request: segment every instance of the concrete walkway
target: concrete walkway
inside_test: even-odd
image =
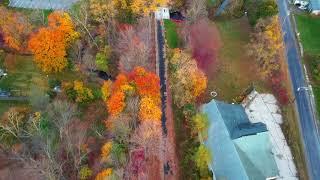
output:
[[[79,0],[10,0],[9,6],[12,7],[22,8],[35,9],[46,9],[61,10],[70,8],[72,4],[73,4]]]

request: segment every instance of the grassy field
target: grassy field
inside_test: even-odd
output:
[[[320,55],[320,38],[319,34],[320,30],[320,18],[307,15],[296,15],[296,20],[298,28],[300,33],[300,37],[303,45],[304,52],[310,55]]]
[[[8,75],[1,80],[0,83],[0,87],[1,89],[5,89],[13,91],[19,91],[23,93],[24,94],[28,94],[30,86],[33,85],[37,85],[37,87],[45,89],[47,88],[47,81],[46,76],[41,74],[41,73],[35,65],[33,61],[31,56],[12,56],[10,59],[4,60],[0,63],[3,68],[7,70]]]
[[[180,43],[179,37],[177,33],[177,27],[175,23],[170,20],[164,20],[165,31],[165,35],[169,48],[175,48],[179,47]]]
[[[218,94],[217,99],[222,100],[229,102],[232,102],[233,99],[239,95],[253,83],[257,89],[265,92],[266,90],[262,82],[257,75],[254,64],[254,60],[250,58],[246,53],[246,46],[249,42],[250,26],[247,19],[241,18],[243,19],[225,20],[222,19],[215,22],[219,30],[222,42],[222,46],[219,52],[218,59],[218,68],[213,67],[209,69],[218,69],[215,71],[209,72],[207,73],[208,81],[208,87],[205,95],[206,102],[212,98],[209,95],[211,91],[216,91]],[[215,66],[217,64],[212,64]]]

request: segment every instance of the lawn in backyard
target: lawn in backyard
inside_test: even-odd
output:
[[[73,81],[79,79],[79,81],[82,77],[78,72],[70,70],[66,70],[62,72],[48,75],[40,71],[40,70],[36,65],[33,60],[33,56],[27,56],[11,55],[1,54],[0,61],[0,68],[4,69],[9,74],[0,80],[0,89],[11,91],[12,96],[28,96],[30,92],[30,87],[35,86],[41,89],[46,92],[48,89],[48,79],[57,79],[61,81]],[[0,102],[0,115],[7,110],[7,109],[16,105],[27,105],[29,102],[24,102],[6,101],[4,102]]]
[[[2,60],[1,66],[7,71],[8,75],[2,79],[0,81],[0,88],[13,91],[13,92],[18,91],[25,95],[29,93],[30,86],[33,85],[37,85],[38,88],[46,89],[47,87],[47,83],[46,76],[41,74],[40,70],[36,67],[32,59],[32,56],[22,56],[12,55],[6,55],[11,57],[9,59],[7,56],[6,60]]]
[[[246,54],[246,46],[249,42],[250,26],[248,20],[244,18],[239,19],[225,20],[223,19],[215,21],[216,26],[218,27],[221,38],[222,44],[221,48],[218,55],[218,68],[213,67],[208,69],[218,69],[207,73],[208,82],[208,86],[207,91],[204,95],[205,102],[211,100],[210,92],[215,90],[218,94],[217,99],[229,102],[232,102],[234,98],[238,96],[248,88],[253,83],[255,87],[259,92],[259,90],[266,91],[263,81],[260,80],[259,76],[254,64],[254,60]],[[216,63],[211,65],[216,66]]]
[[[170,20],[165,19],[164,21],[165,31],[165,35],[169,48],[175,48],[179,47],[180,43],[180,41],[179,37],[177,33],[177,27],[176,23]]]
[[[300,38],[302,42],[304,52],[310,55],[320,55],[320,38],[319,34],[320,30],[320,17],[313,16],[309,15],[303,15],[295,15],[299,33],[300,33]]]

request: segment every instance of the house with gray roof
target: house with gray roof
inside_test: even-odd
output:
[[[258,180],[275,179],[280,174],[272,152],[272,146],[269,137],[269,133],[265,124],[261,122],[254,123],[250,122],[244,108],[240,105],[227,104],[213,99],[211,102],[202,106],[202,111],[208,115],[209,123],[208,134],[208,138],[205,143],[205,144],[212,153],[213,157],[212,161],[209,167],[211,167],[217,180]]]
[[[310,0],[309,8],[312,13],[314,14],[318,14],[319,16],[320,12],[320,0]]]

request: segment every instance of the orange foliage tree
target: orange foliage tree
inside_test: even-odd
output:
[[[107,104],[108,112],[113,116],[117,115],[122,112],[125,106],[125,96],[124,92],[120,91],[118,91],[114,93],[107,102]]]
[[[67,66],[66,51],[70,43],[80,35],[75,31],[71,18],[68,14],[63,12],[58,11],[50,14],[48,18],[48,27],[44,27],[39,29],[37,33],[33,34],[30,39],[28,45],[29,49],[31,50],[35,57],[35,61],[40,68],[45,72],[59,72]]]
[[[156,98],[160,97],[160,90],[159,92],[160,86],[160,81],[157,75],[153,73],[149,72],[147,72],[144,68],[140,67],[136,67],[130,75],[129,75],[131,80],[133,81],[136,86],[138,93],[141,96],[147,96],[156,97]]]
[[[30,32],[31,32],[32,26],[25,16],[21,13],[16,12],[9,10],[2,6],[0,6],[0,31],[3,37],[3,39],[6,45],[10,48],[14,49],[18,51],[22,51],[24,50],[26,45],[24,39],[26,39]]]
[[[112,169],[110,168],[106,168],[108,169],[105,169],[99,173],[97,175],[95,179],[96,180],[108,180],[112,174]]]
[[[158,121],[161,117],[161,111],[159,106],[160,102],[160,82],[159,78],[156,74],[147,71],[141,67],[136,67],[133,71],[127,74],[119,74],[116,79],[111,88],[106,88],[107,82],[105,84],[102,88],[102,94],[111,94],[109,98],[107,96],[105,99],[109,113],[113,116],[119,115],[124,109],[126,105],[125,100],[126,96],[131,96],[140,97],[141,100],[139,114],[140,120],[154,120]]]

